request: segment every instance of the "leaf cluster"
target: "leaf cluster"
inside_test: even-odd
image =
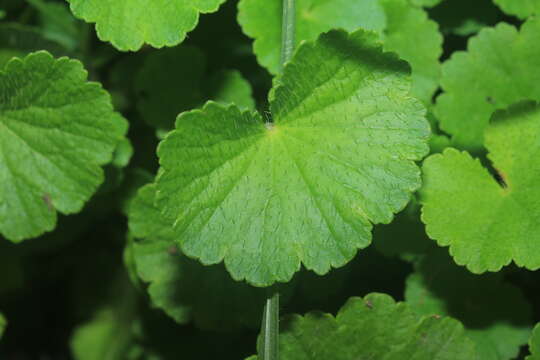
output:
[[[295,52],[289,61],[281,63],[282,1],[226,0],[5,0],[0,3],[0,358],[97,360],[164,360],[182,358],[262,359],[259,332],[265,299],[276,291],[281,294],[280,358],[286,360],[352,359],[485,360],[537,359],[540,350],[539,309],[540,177],[540,0],[452,0],[296,0]]]

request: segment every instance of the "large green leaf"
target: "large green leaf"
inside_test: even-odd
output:
[[[529,346],[531,354],[531,355],[527,356],[525,360],[540,360],[540,323],[538,323],[533,330],[531,337],[529,341]]]
[[[349,35],[339,30],[321,36],[317,42],[301,45],[271,94],[272,123],[265,123],[260,114],[241,111],[234,106],[225,107],[209,101],[202,109],[180,114],[175,128],[158,147],[161,170],[157,180],[157,204],[173,223],[178,234],[176,238],[184,253],[206,264],[224,262],[233,278],[261,286],[269,285],[276,281],[288,281],[302,264],[320,275],[347,263],[358,250],[370,244],[372,223],[388,223],[408,202],[410,195],[420,184],[419,170],[414,162],[426,155],[429,130],[423,105],[408,95],[410,83],[407,65],[392,54],[382,53],[375,34],[361,31]]]
[[[524,24],[519,32],[513,26],[502,23],[493,28],[486,28],[469,41],[468,52],[455,52],[450,59],[443,64],[441,84],[445,93],[438,97],[435,112],[440,121],[441,128],[452,136],[454,144],[458,147],[477,151],[483,144],[483,132],[494,110],[503,109],[518,101],[530,99],[540,101],[540,74],[537,70],[540,65],[540,44],[537,40],[540,33],[540,19],[531,19]]]
[[[523,19],[532,15],[540,15],[540,0],[494,0],[494,3],[498,5],[505,13],[516,16]]]
[[[344,305],[336,316],[314,312],[303,316],[295,315],[287,317],[280,322],[280,360],[324,360],[328,359],[339,360],[364,359],[391,360],[405,359],[426,360],[473,360],[477,358],[474,344],[465,335],[463,327],[459,322],[451,318],[435,316],[420,317],[414,313],[406,303],[397,303],[388,295],[374,293],[362,298],[352,298]]]
[[[209,99],[227,104],[234,103],[242,109],[254,109],[254,104],[250,84],[236,71],[224,71],[209,75],[206,68],[206,60],[203,53],[195,47],[182,46],[163,50],[150,54],[145,60],[142,68],[137,75],[135,85],[138,98],[138,108],[145,120],[151,125],[158,128],[169,130],[174,127],[175,118],[181,112],[201,106]]]
[[[413,6],[406,0],[364,0],[360,1],[342,0],[337,1],[321,0],[305,0],[296,2],[296,43],[300,44],[303,40],[314,40],[320,34],[334,28],[341,28],[351,31],[361,28],[377,32],[383,41],[386,50],[394,51],[411,64],[413,81],[412,93],[426,103],[430,103],[432,95],[437,88],[440,68],[438,59],[442,52],[442,37],[438,31],[437,24],[429,19],[423,9]],[[281,1],[242,0],[239,4],[238,20],[246,34],[255,39],[253,48],[259,63],[275,74],[279,70],[281,35]]]
[[[137,274],[145,282],[149,284],[148,292],[154,305],[162,309],[177,322],[183,324],[193,320],[199,328],[222,331],[226,331],[245,325],[257,328],[260,324],[260,316],[266,297],[266,292],[243,283],[234,282],[222,266],[206,267],[180,254],[173,242],[175,235],[172,224],[162,217],[158,209],[153,205],[155,196],[155,185],[147,185],[141,188],[131,203],[129,211],[129,227],[137,238],[141,239],[133,244],[133,257]]]
[[[441,154],[433,155],[424,161],[424,185],[422,189],[423,217],[428,235],[442,246],[450,246],[450,252],[458,264],[465,265],[472,272],[498,271],[513,260],[517,265],[531,269],[540,269],[540,253],[536,250],[540,241],[540,190],[537,185],[540,174],[540,144],[537,139],[540,129],[540,107],[531,103],[522,103],[512,107],[506,112],[497,113],[486,131],[485,139],[488,156],[501,179],[502,185],[476,160],[472,159],[468,153],[449,148]]]
[[[499,274],[486,274],[481,276],[472,274],[465,269],[454,264],[445,249],[439,249],[422,258],[416,265],[416,272],[409,276],[407,280],[405,295],[406,301],[414,311],[421,315],[438,315],[451,316],[459,320],[464,324],[467,336],[475,342],[478,353],[483,360],[508,360],[513,359],[518,355],[520,347],[527,342],[531,328],[531,307],[520,290],[515,286],[505,282]]]
[[[186,33],[194,29],[197,24],[200,13],[208,13],[217,11],[219,7],[225,0],[66,0],[70,3],[71,9],[76,16],[88,22],[95,23],[98,36],[102,41],[109,41],[120,50],[137,50],[146,43],[154,47],[173,46],[178,44],[184,40]]]
[[[45,51],[28,55],[22,60],[17,58],[9,62],[0,74],[0,233],[13,242],[36,236],[53,229],[56,223],[56,209],[64,214],[78,213],[103,180],[103,171],[100,166],[111,161],[113,152],[127,130],[127,121],[113,111],[109,95],[96,83],[86,81],[87,74],[80,62],[66,58],[55,59]]]

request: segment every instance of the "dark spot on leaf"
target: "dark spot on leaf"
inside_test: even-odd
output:
[[[178,250],[176,246],[172,246],[167,249],[169,250],[167,250],[170,255],[176,255],[178,254]]]
[[[47,206],[49,211],[54,211],[54,207],[52,203],[52,201],[50,195],[46,193],[42,196],[42,200],[44,201]]]
[[[494,100],[491,96],[487,96],[486,99],[487,102],[493,105],[495,104],[495,102]]]

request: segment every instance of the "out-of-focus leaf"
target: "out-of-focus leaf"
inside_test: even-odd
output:
[[[225,104],[234,103],[242,109],[254,109],[254,104],[249,83],[236,71],[224,71],[213,74],[207,74],[204,54],[196,48],[185,46],[155,52],[147,56],[141,70],[137,75],[135,85],[138,98],[138,109],[147,123],[159,129],[169,130],[174,127],[174,121],[179,113],[201,106],[208,100],[213,100]]]
[[[42,50],[46,50],[56,56],[61,56],[67,54],[66,50],[59,44],[44,38],[38,29],[17,24],[3,23],[5,24],[0,24],[0,69],[4,68],[5,64],[14,57],[23,57],[34,51]]]
[[[421,259],[416,265],[416,272],[408,277],[405,295],[405,299],[412,309],[421,315],[434,315],[451,316],[459,320],[464,324],[466,335],[475,342],[481,360],[508,360],[513,359],[518,355],[520,347],[526,343],[531,329],[531,307],[519,289],[511,284],[504,282],[500,274],[489,274],[480,276],[472,274],[465,269],[454,264],[446,249],[439,248]]]
[[[40,0],[25,0],[29,3],[39,12],[39,16],[42,29],[41,33],[42,33],[44,37],[60,44],[67,50],[72,51],[78,47],[81,40],[80,26],[69,10],[66,4],[62,3]]]

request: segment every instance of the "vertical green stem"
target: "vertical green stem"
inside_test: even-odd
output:
[[[259,356],[259,360],[279,360],[279,293],[276,291],[270,293],[265,305],[262,322],[261,337]]]
[[[279,292],[274,288],[269,293],[264,309],[259,347],[259,360],[279,360]],[[295,0],[283,0],[282,32],[281,51],[281,67],[291,59],[295,46],[295,23],[296,17]]]
[[[283,67],[284,64],[291,59],[295,46],[295,25],[296,15],[295,4],[295,0],[283,0],[283,9],[282,26],[281,59],[281,66]]]

